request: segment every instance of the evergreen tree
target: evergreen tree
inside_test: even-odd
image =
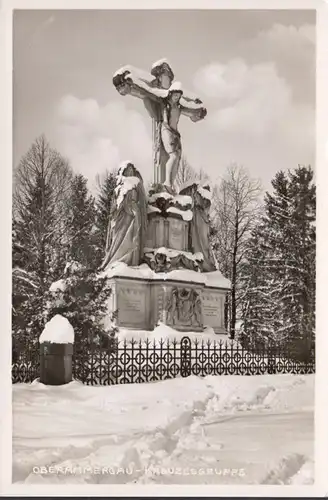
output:
[[[104,256],[107,234],[110,218],[113,196],[116,183],[116,176],[115,172],[109,172],[107,171],[102,179],[98,177],[97,181],[98,185],[98,196],[96,202],[96,247],[97,245],[96,254],[96,260],[98,267],[101,263]]]
[[[88,193],[87,180],[81,173],[74,176],[71,185],[70,196],[67,203],[68,222],[67,227],[68,251],[67,257],[69,261],[75,261],[87,268],[95,269],[96,265],[95,230],[96,214],[94,198]]]
[[[25,338],[21,333],[24,333],[28,318],[32,311],[29,306],[35,296],[35,292],[38,290],[36,277],[34,272],[30,270],[26,270],[28,261],[28,253],[18,235],[15,221],[13,221],[12,242],[12,291],[12,317],[13,331],[15,335],[13,343],[13,356],[17,355],[24,346]]]
[[[36,340],[41,331],[44,321],[43,315],[45,295],[52,281],[58,277],[65,257],[63,252],[65,209],[65,201],[68,193],[71,177],[71,170],[65,159],[56,151],[51,148],[45,138],[41,136],[32,145],[28,152],[24,155],[15,171],[14,182],[13,209],[13,333],[15,338],[32,337]]]
[[[245,347],[255,349],[260,348],[264,348],[268,340],[272,334],[271,325],[271,312],[270,291],[265,278],[266,263],[265,256],[266,226],[259,221],[257,225],[253,230],[247,242],[245,252],[245,257],[242,263],[240,273],[240,286],[243,292],[241,298],[243,323],[239,339]]]
[[[105,347],[110,347],[115,345],[115,337],[117,332],[117,328],[113,324],[115,313],[110,318],[108,314],[108,301],[111,295],[111,291],[109,280],[106,276],[101,276],[96,272],[86,268],[77,262],[72,261],[66,265],[63,278],[58,281],[53,283],[50,289],[47,293],[47,307],[45,313],[45,318],[48,322],[55,314],[60,314],[68,319],[74,329],[75,339],[75,353],[83,353],[83,348],[89,344],[95,342]]]
[[[299,166],[295,171],[289,173],[290,183],[290,203],[292,216],[290,222],[290,244],[288,248],[288,267],[285,272],[287,278],[284,299],[284,317],[288,319],[288,336],[297,357],[305,359],[309,356],[314,346],[315,324],[315,262],[316,236],[315,227],[316,199],[315,186],[313,182],[313,172],[310,167]]]
[[[286,327],[286,319],[283,314],[283,298],[285,293],[286,283],[286,274],[285,272],[287,260],[291,257],[288,252],[287,247],[291,239],[290,226],[291,215],[290,206],[289,181],[286,174],[282,172],[278,172],[272,181],[272,185],[274,189],[273,195],[266,193],[265,201],[266,207],[266,213],[264,217],[264,221],[267,229],[267,236],[264,248],[265,256],[265,263],[264,276],[270,280],[268,284],[270,295],[271,312],[270,316],[267,320],[269,331],[269,338],[280,344],[286,342],[288,338],[288,330]]]
[[[251,344],[267,344],[268,342],[286,346],[296,359],[309,359],[314,343],[315,285],[315,187],[313,183],[313,173],[310,167],[299,167],[293,172],[286,173],[278,172],[272,182],[273,194],[267,193],[265,199],[265,214],[262,218],[259,226],[253,232],[248,244],[245,263],[242,269],[242,281],[245,292],[243,298],[243,340]]]

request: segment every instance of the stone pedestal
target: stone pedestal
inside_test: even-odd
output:
[[[141,330],[153,330],[160,322],[182,332],[194,331],[201,332],[207,327],[212,327],[215,333],[226,333],[224,327],[224,306],[226,294],[230,288],[230,283],[216,270],[216,263],[209,249],[209,213],[210,203],[208,190],[194,183],[186,190],[177,195],[170,194],[166,190],[162,191],[163,186],[159,186],[160,191],[152,191],[148,200],[148,225],[146,241],[142,241],[143,247],[139,266],[123,267],[108,270],[112,283],[113,294],[110,300],[110,313],[116,312],[117,323],[119,327]]]
[[[181,332],[193,331],[202,332],[206,326],[212,327],[215,333],[226,333],[224,327],[224,302],[228,288],[208,287],[203,283],[187,281],[176,279],[152,278],[154,279],[134,278],[123,276],[114,276],[111,281],[113,291],[109,308],[110,312],[118,311],[117,326],[140,330],[153,330],[161,322]]]
[[[149,220],[146,244],[146,248],[159,248],[164,247],[176,250],[184,251],[188,251],[188,222],[185,221],[178,218],[170,217],[165,218],[160,215],[153,215]]]

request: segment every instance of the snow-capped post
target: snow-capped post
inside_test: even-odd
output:
[[[74,339],[74,329],[67,319],[62,316],[57,314],[47,323],[39,339],[40,345],[40,382],[46,385],[62,385],[72,381],[72,359]]]

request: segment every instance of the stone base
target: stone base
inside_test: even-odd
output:
[[[47,342],[40,343],[40,382],[46,385],[63,385],[72,381],[72,366],[73,344],[62,344]]]
[[[153,330],[161,322],[181,332],[194,331],[202,332],[205,327],[211,326],[215,333],[226,333],[224,326],[224,306],[227,289],[206,286],[202,283],[196,283],[174,279],[155,279],[149,280],[142,278],[137,278],[114,276],[111,281],[113,291],[109,307],[110,312],[117,311],[117,326],[131,329],[146,330]]]

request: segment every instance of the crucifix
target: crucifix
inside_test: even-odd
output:
[[[180,82],[174,82],[174,74],[170,65],[165,58],[153,64],[150,74],[131,66],[126,66],[120,69],[114,74],[113,83],[118,92],[122,95],[130,95],[142,99],[145,107],[152,119],[153,131],[153,151],[154,173],[154,183],[162,185],[169,193],[174,193],[174,184],[182,153],[181,137],[177,127],[181,114],[185,115],[195,122],[204,118],[207,112],[200,99],[194,97],[183,91]]]

